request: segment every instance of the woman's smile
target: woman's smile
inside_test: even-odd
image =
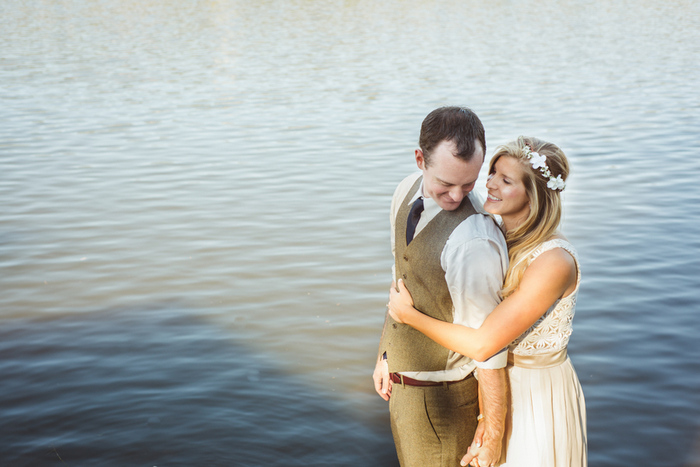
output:
[[[509,230],[518,225],[526,219],[530,211],[529,200],[524,183],[524,168],[519,160],[505,156],[498,159],[495,163],[486,184],[488,195],[483,207],[489,213],[501,216],[505,229]]]

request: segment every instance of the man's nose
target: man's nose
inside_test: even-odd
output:
[[[454,202],[461,202],[465,194],[461,188],[462,187],[456,187],[449,191],[450,197]]]

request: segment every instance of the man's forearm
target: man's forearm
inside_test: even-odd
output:
[[[392,384],[389,377],[388,366],[388,362],[383,359],[382,347],[389,314],[387,312],[381,338],[380,341],[378,355],[373,374],[373,379],[376,392],[385,400],[388,401],[391,396],[391,390]]]
[[[479,395],[481,403],[481,408],[485,424],[484,443],[496,441],[500,443],[504,433],[505,425],[505,419],[507,408],[507,387],[505,369],[499,369],[495,370],[489,369],[478,369],[479,383]]]

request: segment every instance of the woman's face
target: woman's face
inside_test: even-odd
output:
[[[501,216],[506,230],[510,230],[521,224],[528,216],[530,212],[529,200],[524,183],[525,170],[520,161],[512,157],[502,156],[496,162],[493,168],[494,172],[490,174],[486,185],[488,196],[484,204],[484,208],[487,212]]]

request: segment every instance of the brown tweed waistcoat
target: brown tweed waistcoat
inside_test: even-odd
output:
[[[467,196],[455,211],[443,210],[418,233],[407,247],[406,242],[406,227],[410,206],[408,202],[419,189],[423,177],[419,177],[402,202],[395,219],[395,268],[397,281],[401,277],[411,293],[416,308],[429,316],[448,322],[453,322],[453,305],[440,261],[442,251],[450,234],[462,222],[476,212]],[[380,347],[380,353],[386,352],[390,372],[423,371],[438,371],[446,369],[449,351],[410,326],[396,322],[388,315],[387,321]]]

